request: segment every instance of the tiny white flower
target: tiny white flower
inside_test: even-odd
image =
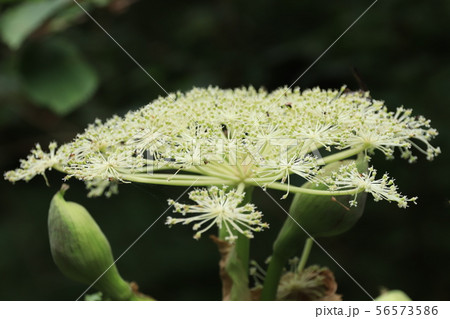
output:
[[[93,179],[95,180],[86,181],[86,188],[89,190],[88,197],[96,197],[100,196],[104,194],[108,198],[112,196],[113,194],[117,194],[118,192],[118,182],[116,181],[111,180]]]
[[[62,154],[57,151],[57,142],[51,142],[48,147],[49,151],[48,153],[44,152],[41,147],[40,144],[36,144],[34,149],[32,149],[31,153],[26,160],[21,160],[21,164],[19,168],[13,171],[6,172],[4,175],[5,179],[14,182],[21,180],[30,181],[35,175],[42,175],[47,182],[45,174],[45,170],[50,170],[61,163],[62,159]]]
[[[101,180],[118,180],[126,183],[122,176],[122,172],[133,167],[135,167],[138,162],[130,154],[124,153],[104,153],[98,152],[89,155],[83,163],[72,163],[67,167],[68,177],[72,177],[73,176],[84,181]]]
[[[398,188],[394,183],[393,179],[389,178],[388,174],[384,174],[381,179],[376,179],[377,170],[372,167],[369,168],[367,173],[360,173],[357,168],[354,162],[350,164],[340,167],[338,171],[332,173],[329,177],[325,178],[325,182],[331,190],[337,191],[340,190],[348,190],[355,189],[373,194],[375,201],[384,200],[397,202],[398,206],[402,208],[406,208],[409,202],[415,203],[418,197],[408,198],[398,192]],[[355,199],[349,202],[351,206],[357,206],[356,196],[355,194]]]
[[[240,207],[246,193],[240,193],[236,190],[227,190],[227,187],[219,188],[214,186],[207,189],[197,189],[189,193],[189,198],[198,204],[192,205],[182,204],[169,200],[169,205],[174,205],[174,212],[182,215],[184,217],[176,218],[168,217],[166,224],[169,225],[181,224],[185,225],[194,223],[193,230],[196,231],[194,238],[199,240],[202,234],[214,226],[216,226],[220,229],[224,227],[228,235],[225,239],[230,242],[234,242],[237,238],[235,231],[239,232],[249,238],[253,238],[252,232],[259,232],[268,227],[268,224],[261,221],[262,213],[256,210],[254,205],[248,203]]]
[[[267,186],[279,179],[283,183],[287,182],[290,186],[290,177],[292,174],[297,175],[309,181],[313,181],[318,171],[318,167],[317,162],[315,158],[309,155],[301,157],[295,156],[290,158],[289,160],[285,159],[280,161],[270,161],[266,164],[262,166],[263,169],[259,176],[265,178],[273,179],[263,185]],[[287,192],[282,198],[286,198],[289,193],[289,187]]]

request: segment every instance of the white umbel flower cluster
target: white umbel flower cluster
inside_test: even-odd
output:
[[[393,112],[388,110],[383,101],[372,99],[368,92],[351,92],[344,87],[339,90],[323,90],[319,88],[304,90],[283,88],[270,92],[252,87],[224,90],[214,87],[207,87],[162,97],[135,111],[131,111],[122,117],[115,116],[104,122],[97,120],[72,141],[57,148],[55,143],[50,144],[48,154],[38,146],[26,160],[22,160],[20,168],[4,173],[8,181],[28,180],[53,168],[66,173],[66,178],[76,178],[85,182],[91,196],[110,195],[116,192],[118,184],[133,182],[180,186],[229,186],[234,188],[241,184],[246,187],[259,186],[292,192],[322,195],[355,194],[362,191],[371,192],[376,199],[395,201],[402,207],[412,200],[398,194],[397,188],[387,176],[377,180],[374,169],[363,175],[351,167],[343,168],[326,181],[330,189],[318,191],[289,185],[293,174],[309,181],[321,182],[320,173],[324,165],[349,158],[360,153],[369,154],[377,149],[391,159],[397,152],[410,163],[416,160],[413,149],[425,154],[429,161],[440,153],[440,149],[432,146],[430,142],[438,133],[424,117],[412,115],[412,111],[401,107]],[[209,189],[200,194],[213,194],[219,190]],[[238,196],[232,191],[227,191],[227,196]],[[237,227],[227,222],[224,227]],[[182,212],[192,212],[194,206]],[[209,214],[205,208],[200,214]],[[210,207],[204,203],[198,207]],[[211,215],[204,215],[206,221]]]
[[[194,238],[199,239],[201,235],[215,225],[220,229],[224,228],[227,234],[224,239],[230,242],[234,242],[237,238],[235,230],[249,238],[253,238],[253,232],[259,232],[268,227],[268,224],[261,221],[262,217],[262,213],[256,210],[255,206],[251,203],[247,203],[241,206],[245,196],[245,192],[240,192],[236,190],[227,190],[227,186],[221,189],[215,186],[213,186],[208,189],[197,189],[189,193],[189,198],[197,203],[196,205],[187,205],[178,203],[169,199],[169,205],[173,205],[175,209],[174,212],[179,213],[185,217],[177,218],[167,217],[166,225],[174,225],[180,223],[184,225],[194,223],[193,230],[196,231]]]
[[[342,166],[336,171],[332,172],[332,174],[324,179],[324,182],[328,185],[330,190],[349,190],[358,189],[372,194],[375,201],[384,200],[397,202],[398,206],[405,209],[408,205],[408,202],[415,202],[418,197],[408,198],[400,194],[397,187],[394,183],[394,180],[390,178],[387,173],[383,175],[381,179],[376,179],[376,170],[372,167],[369,168],[367,173],[359,173],[355,162],[348,165]],[[350,206],[357,206],[356,197],[355,193],[355,199],[350,202]]]
[[[5,173],[5,178],[13,182],[20,180],[28,181],[37,175],[41,175],[46,179],[45,172],[60,164],[63,159],[60,152],[56,153],[57,146],[57,142],[51,142],[48,147],[49,151],[48,153],[44,152],[40,144],[36,144],[34,149],[32,149],[26,160],[22,159],[20,162],[21,164],[21,168],[14,171],[10,171]]]

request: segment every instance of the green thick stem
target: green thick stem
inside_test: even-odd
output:
[[[250,239],[233,228],[232,233],[237,237],[229,257],[230,258],[226,267],[226,271],[233,282],[231,287],[230,300],[248,300],[250,293],[248,286],[249,263],[250,243]],[[245,188],[245,184],[240,184],[238,187],[238,191],[245,191],[245,197],[241,205],[244,205],[251,201],[253,187]],[[219,238],[223,240],[230,235],[224,225],[219,231]],[[246,282],[236,282],[236,280],[241,281],[246,280]]]
[[[282,274],[283,268],[288,258],[277,254],[273,254],[270,260],[269,266],[266,274],[264,282],[264,286],[261,295],[261,301],[265,301],[276,300],[277,291],[280,278]]]
[[[279,283],[283,270],[284,265],[288,262],[288,256],[283,256],[274,252],[271,258],[265,279],[263,288],[261,296],[262,301],[276,300],[277,292]],[[310,238],[306,238],[305,244],[299,264],[296,272],[302,272],[306,264],[314,241]]]
[[[113,300],[129,300],[133,293],[130,287],[129,283],[122,279],[122,278],[119,274],[117,269],[115,265],[103,275],[95,285],[95,287]]]
[[[242,263],[244,267],[245,271],[248,276],[249,273],[249,265],[250,259],[249,261],[250,247],[250,239],[246,236],[240,233],[238,233],[238,238],[236,242],[236,249],[238,256]],[[249,187],[245,188],[245,196],[243,201],[241,205],[242,206],[250,202],[251,202],[253,190],[253,187]],[[243,184],[240,184],[241,187],[243,187]]]
[[[157,301],[154,298],[140,293],[133,292],[133,294],[130,298],[129,301]]]
[[[313,243],[314,243],[312,238],[310,237],[306,239],[304,248],[302,254],[297,270],[298,273],[302,272],[304,269],[310,254]]]
[[[248,275],[249,273],[249,265],[250,259],[249,261],[250,245],[250,239],[247,237],[241,234],[239,234],[236,242],[236,246],[237,254],[243,265],[245,273]]]

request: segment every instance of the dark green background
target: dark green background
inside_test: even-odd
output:
[[[381,287],[405,290],[414,300],[450,300],[450,266],[449,155],[450,63],[450,2],[443,0],[425,1],[381,0],[296,83],[303,88],[316,86],[337,88],[346,83],[351,89],[359,89],[351,68],[356,68],[375,99],[383,99],[391,109],[403,104],[430,119],[440,134],[433,144],[441,146],[442,155],[430,163],[421,155],[418,162],[411,165],[400,159],[387,162],[381,155],[374,158],[375,166],[395,177],[403,193],[420,197],[417,204],[403,211],[392,204],[369,201],[364,216],[354,229],[343,235],[320,241],[330,254],[372,295],[377,295]],[[227,1],[138,1],[120,14],[104,8],[91,11],[94,16],[167,91],[188,90],[194,86],[217,85],[224,88],[246,85],[263,86],[270,90],[293,82],[369,5],[372,1]],[[85,19],[59,33],[32,35],[17,52],[0,44],[0,132],[0,171],[16,168],[19,158],[25,157],[35,142],[68,141],[96,118],[106,118],[138,107],[165,93],[135,65],[92,21]],[[47,237],[46,220],[49,201],[60,185],[62,174],[48,173],[51,187],[46,187],[42,178],[14,185],[0,181],[0,300],[74,300],[87,288],[63,277],[52,262]],[[137,281],[144,292],[162,300],[220,300],[216,247],[206,236],[198,242],[192,239],[192,231],[187,227],[167,228],[161,218],[117,264],[124,278]],[[28,98],[17,75],[22,64],[33,58],[34,47],[53,38],[68,40],[79,49],[98,75],[100,84],[92,98],[67,115],[58,115]],[[94,216],[110,240],[117,257],[167,208],[166,198],[175,198],[183,190],[135,184],[122,186],[119,195],[112,198],[87,199],[82,183],[71,181],[67,198],[83,204]],[[277,228],[286,216],[262,191],[255,191],[254,200],[271,224],[271,229],[252,240],[253,258],[261,263],[270,253],[268,241],[274,238]],[[366,296],[331,259],[315,246],[309,262],[328,266],[334,271],[339,285],[338,291],[347,300],[369,300]],[[276,199],[282,194],[273,192]]]

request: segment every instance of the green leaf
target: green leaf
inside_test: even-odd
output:
[[[0,35],[4,42],[12,49],[18,49],[26,38],[35,30],[40,26],[50,17],[60,9],[69,3],[69,0],[45,0],[47,1],[26,2],[16,5],[5,12],[0,19]]]
[[[89,1],[92,2],[95,6],[99,7],[103,7],[106,6],[112,2],[114,0],[93,0]]]
[[[76,23],[82,21],[83,18],[87,18],[85,12],[81,10],[78,6],[74,5],[75,6],[69,6],[61,10],[48,22],[47,27],[50,32],[58,32],[66,29]],[[83,8],[89,11],[91,9],[89,3],[83,3]]]
[[[76,47],[69,42],[61,39],[57,40],[53,39],[29,47],[24,53],[21,59],[20,70],[23,88],[30,98],[37,103],[47,107],[59,114],[65,114],[71,111],[84,102],[94,93],[98,85],[98,78],[95,71],[82,57]]]
[[[48,22],[47,29],[51,32],[56,32],[61,31],[69,27],[87,17],[86,13],[82,10],[76,5],[72,5],[65,8],[61,10]],[[89,12],[95,8],[101,8],[106,6],[115,0],[86,0],[82,2],[83,9]]]

